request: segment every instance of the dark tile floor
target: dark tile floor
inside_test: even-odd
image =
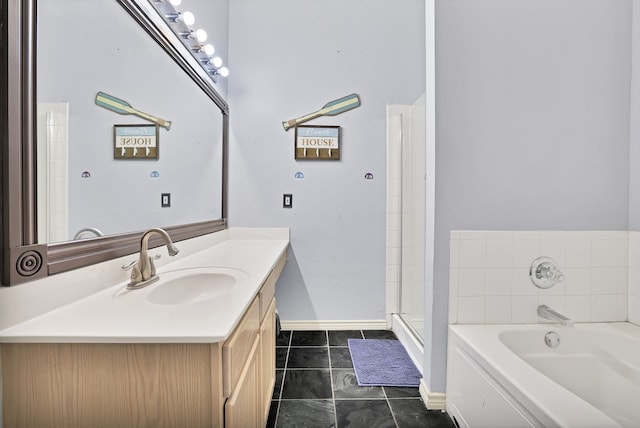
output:
[[[391,331],[354,330],[350,331],[282,331],[277,339],[276,358],[276,380],[267,427],[350,428],[374,428],[455,427],[448,415],[440,411],[428,411],[425,407],[417,388],[395,387],[358,387],[347,343],[348,338],[371,339],[397,339]]]

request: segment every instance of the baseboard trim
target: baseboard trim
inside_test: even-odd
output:
[[[281,328],[284,330],[388,330],[386,320],[303,320],[288,320],[290,321],[281,320]]]
[[[446,410],[446,393],[440,392],[431,392],[425,382],[423,377],[420,383],[419,391],[427,409],[432,410]]]

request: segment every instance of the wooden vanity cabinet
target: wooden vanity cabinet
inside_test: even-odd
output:
[[[260,428],[266,425],[275,377],[275,284],[287,259],[285,253],[267,278],[238,325],[225,343],[143,343],[137,344],[121,343],[96,344],[86,343],[4,343],[0,345],[0,361],[2,372],[2,411],[4,428],[77,427],[107,428],[144,427],[197,427]]]

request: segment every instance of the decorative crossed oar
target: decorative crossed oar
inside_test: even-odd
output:
[[[98,92],[95,101],[96,105],[100,106],[117,113],[125,115],[132,114],[157,124],[169,130],[171,125],[171,122],[164,119],[158,118],[134,108],[127,102],[123,100],[102,92]]]
[[[333,116],[360,106],[360,100],[357,94],[352,94],[347,96],[337,99],[326,104],[319,110],[301,117],[282,122],[285,131],[300,124],[321,116]]]

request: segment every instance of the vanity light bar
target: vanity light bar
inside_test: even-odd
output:
[[[218,76],[227,77],[229,73],[227,67],[223,67],[219,57],[213,57],[213,48],[210,44],[206,47],[200,43],[204,43],[206,39],[206,32],[201,29],[195,32],[184,22],[184,15],[176,10],[173,5],[180,2],[174,1],[170,2],[162,0],[151,0],[150,2],[158,13],[189,50],[193,56],[207,73],[212,76]],[[194,16],[188,12],[184,12],[190,14],[191,22]],[[211,51],[211,55],[206,52]],[[195,36],[199,36],[200,40]]]
[[[153,4],[157,11],[168,21],[174,22],[178,19],[180,15],[171,4],[160,1],[154,1]]]

